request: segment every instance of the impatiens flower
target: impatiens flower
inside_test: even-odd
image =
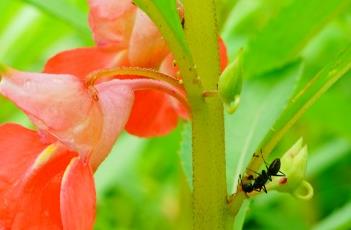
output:
[[[117,137],[124,127],[129,117],[137,90],[151,89],[170,93],[179,98],[184,97],[183,91],[166,82],[144,78],[124,79],[111,79],[107,81],[100,81],[86,82],[76,76],[67,74],[25,73],[0,65],[0,93],[11,100],[26,113],[39,130],[35,132],[14,124],[0,125],[0,155],[1,159],[0,176],[0,229],[91,229],[93,224],[95,211],[95,192],[92,174],[110,151]]]
[[[135,6],[131,0],[89,0],[90,11],[89,18],[89,23],[92,30],[97,46],[89,48],[82,48],[61,52],[50,59],[45,67],[44,72],[58,74],[72,74],[82,79],[86,78],[89,73],[101,69],[124,66],[129,67],[133,66],[136,67],[151,68],[179,79],[177,68],[174,67],[174,60],[167,46],[158,29],[146,14]],[[125,127],[128,132],[132,134],[144,137],[157,136],[166,134],[176,127],[179,117],[189,119],[189,111],[181,104],[173,98],[164,92],[152,90],[144,90],[135,93],[135,99],[128,122]],[[227,60],[225,48],[221,38],[219,40],[222,70],[226,66]],[[182,11],[182,7],[179,4],[179,10]]]
[[[92,229],[95,213],[95,191],[91,168],[88,165],[87,161],[79,157],[77,153],[70,151],[58,142],[52,144],[43,142],[38,133],[14,124],[0,125],[1,166],[0,171],[0,229]]]

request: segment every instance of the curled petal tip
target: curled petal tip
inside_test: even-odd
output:
[[[294,190],[292,194],[297,198],[304,200],[309,200],[313,197],[314,193],[314,192],[313,188],[311,184],[305,180],[303,180],[301,184]]]

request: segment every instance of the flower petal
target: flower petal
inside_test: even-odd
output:
[[[116,79],[96,85],[96,89],[98,93],[99,101],[98,101],[100,109],[102,114],[103,120],[103,126],[99,141],[95,147],[94,153],[91,157],[91,163],[95,172],[96,167],[103,161],[112,148],[118,136],[123,129],[129,117],[134,100],[134,94],[132,88],[124,84],[124,80],[118,80]]]
[[[7,191],[7,199],[10,205],[5,211],[13,213],[13,220],[11,225],[11,229],[28,229],[29,225],[33,229],[62,229],[60,206],[60,192],[62,176],[67,166],[72,158],[78,154],[68,151],[60,147],[52,145],[40,154],[33,165],[23,177],[21,181],[13,186],[13,188]]]
[[[219,50],[220,60],[220,66],[222,71],[224,70],[228,63],[228,61],[227,50],[223,40],[221,37],[218,37]]]
[[[82,48],[65,51],[58,54],[49,59],[45,67],[44,72],[48,73],[59,74],[70,74],[78,77],[84,82],[86,77],[90,72],[100,69],[112,67],[117,66],[124,66],[128,65],[127,54],[126,50],[122,50],[118,52],[112,52],[101,49],[97,47],[92,47],[90,48]]]
[[[30,117],[34,124],[42,130],[51,134],[70,147],[74,150],[82,153],[90,152],[93,146],[95,146],[100,136],[102,125],[102,120],[101,113],[88,89],[82,83],[79,79],[71,75],[53,74],[24,73],[14,70],[10,70],[0,83],[0,92],[13,101]]]
[[[61,192],[61,201],[60,199],[61,207],[61,213],[62,219],[63,229],[68,230],[76,230],[81,229],[88,230],[93,228],[94,221],[95,215],[95,199],[96,197],[93,176],[90,166],[87,162],[83,162],[80,158],[76,157],[77,158],[72,159],[64,174],[62,181]]]
[[[161,62],[169,52],[167,45],[165,41],[161,35],[158,29],[147,15],[142,11],[138,9],[136,14],[135,23],[129,44],[129,59],[131,66],[148,67],[158,67]]]
[[[159,68],[159,70],[160,72],[170,76],[173,76],[179,79],[181,79],[180,73],[172,54],[170,54],[166,56],[166,57],[162,62]],[[177,112],[178,115],[182,118],[186,120],[189,120],[190,118],[189,112],[187,108],[176,100],[175,102],[173,98],[170,98],[168,99],[174,101],[174,103],[172,103],[174,108]]]
[[[38,118],[49,127],[55,129],[66,129],[79,120],[89,111],[92,103],[90,96],[84,86],[78,79],[71,75],[66,75],[60,74],[54,75],[35,73],[27,73],[11,70],[4,77],[0,83],[0,92],[14,102],[29,115]]]
[[[12,186],[17,183],[31,165],[32,165],[39,154],[47,145],[41,142],[37,133],[15,124],[6,124],[0,126],[0,202],[0,230],[11,224],[12,220],[13,212],[8,212],[8,209],[11,203],[6,195]]]
[[[119,49],[128,47],[129,38],[133,27],[136,8],[137,7],[133,5],[131,0],[89,0],[90,11],[89,18],[89,23],[92,30],[94,34],[94,38],[98,46],[106,48]]]
[[[169,96],[162,92],[154,91],[139,91],[134,93],[136,98],[133,107],[131,115],[126,126],[126,130],[131,134],[143,137],[159,136],[164,135],[168,133],[177,126],[178,119],[178,115],[172,103],[170,96]]]
[[[41,142],[39,135],[35,132],[25,128],[19,125],[13,124],[4,124],[0,126],[0,193],[0,199],[3,197],[2,193],[7,190],[8,187],[13,185],[18,178],[23,175],[30,165],[32,165],[39,153],[45,148],[46,148],[47,144]],[[0,200],[0,206],[3,206],[3,200]]]

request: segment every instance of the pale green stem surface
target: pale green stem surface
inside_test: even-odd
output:
[[[210,229],[224,229],[232,224],[228,213],[226,200],[227,194],[225,160],[223,107],[221,100],[218,96],[203,98],[199,95],[199,99],[193,103],[192,112],[192,120],[193,178],[193,228],[197,230]],[[204,88],[204,92],[209,91],[217,90],[217,85],[220,74],[220,67],[218,47],[218,38],[216,20],[215,0],[184,0],[185,16],[185,33],[194,62],[197,75]]]

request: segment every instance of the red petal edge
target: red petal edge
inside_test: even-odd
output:
[[[8,199],[13,206],[14,216],[11,229],[28,229],[29,225],[33,229],[50,229],[54,230],[58,229],[62,229],[62,225],[60,207],[60,195],[61,181],[65,170],[70,161],[78,153],[71,152],[64,149],[57,149],[49,154],[44,151],[38,158],[39,164],[37,161],[35,167],[31,167],[22,179],[20,183],[16,184],[12,189],[8,191]]]
[[[96,201],[95,199],[96,195],[92,171],[88,163],[89,162],[83,162],[80,158],[76,157],[77,158],[72,159],[64,174],[62,182],[61,191],[61,212],[63,227],[66,230],[73,230],[82,229],[86,230],[93,229],[93,227],[95,216],[95,205]]]
[[[116,66],[122,66],[127,65],[128,61],[126,55],[123,51],[119,52],[111,52],[103,50],[97,47],[93,47],[89,48],[81,48],[70,50],[64,51],[50,58],[45,67],[44,70],[45,73],[63,74],[70,74],[74,75],[78,77],[82,80],[85,80],[85,77],[90,73],[99,69],[108,68]]]

